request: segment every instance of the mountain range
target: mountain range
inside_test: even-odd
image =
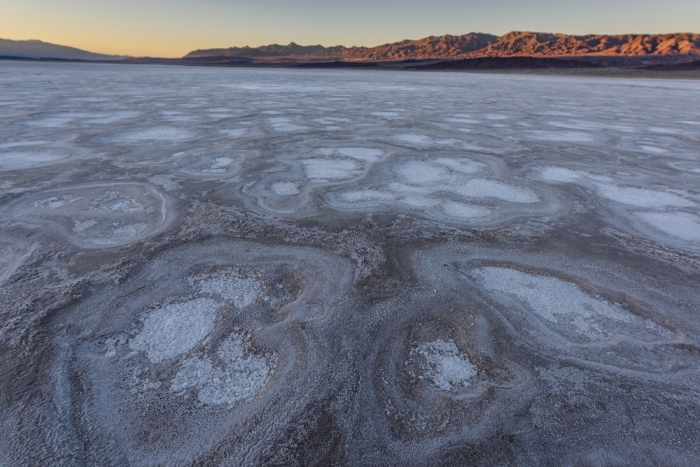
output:
[[[0,57],[13,57],[18,58],[41,59],[78,60],[120,60],[126,58],[122,56],[99,54],[71,47],[63,46],[49,43],[38,40],[16,40],[0,39]]]
[[[409,40],[373,47],[349,47],[339,46],[325,47],[320,45],[302,46],[292,42],[287,45],[270,45],[253,48],[249,47],[237,47],[197,50],[185,55],[185,59],[213,57],[231,57],[263,60],[284,57],[306,60],[385,61],[415,59],[459,59],[489,57],[506,57],[527,56],[538,57],[595,56],[700,56],[700,34],[686,33],[657,34],[597,35],[586,35],[580,36],[560,34],[514,31],[501,36],[481,33],[471,33],[459,36],[432,36],[417,40]]]

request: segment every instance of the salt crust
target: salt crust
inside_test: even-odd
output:
[[[641,219],[641,220],[654,228],[669,235],[688,241],[695,242],[700,242],[700,218],[696,215],[685,212],[638,212],[634,214]]]
[[[415,351],[426,359],[426,364],[423,369],[425,377],[437,388],[443,391],[451,391],[461,386],[465,386],[469,385],[468,381],[478,374],[478,368],[470,362],[469,358],[465,354],[461,353],[453,341],[438,339],[438,340],[420,345]]]
[[[270,365],[266,358],[246,352],[242,335],[233,334],[220,344],[218,351],[219,363],[212,358],[193,358],[186,361],[181,369],[176,375],[171,387],[171,392],[178,393],[189,389],[196,388],[198,392],[198,400],[203,404],[213,406],[230,405],[254,396],[264,385],[270,374]]]
[[[270,188],[273,193],[279,196],[292,196],[297,195],[301,192],[298,187],[295,183],[289,182],[280,181],[272,184]]]
[[[192,349],[211,333],[215,327],[221,305],[218,301],[205,298],[198,298],[188,301],[169,304],[155,309],[146,314],[141,332],[129,341],[129,346],[132,350],[144,352],[152,363],[159,363],[187,352]]]
[[[259,280],[251,277],[238,277],[235,273],[220,273],[195,277],[189,281],[196,288],[199,293],[208,294],[220,297],[225,300],[231,300],[236,308],[244,308],[252,304],[263,292],[263,287]]]
[[[187,131],[177,128],[162,127],[156,128],[135,131],[128,134],[123,137],[123,140],[127,142],[154,141],[160,141],[164,142],[171,141],[180,141],[192,138],[192,134]]]
[[[48,152],[28,152],[14,151],[12,152],[0,152],[0,170],[15,170],[45,165],[57,162],[66,158],[66,155],[58,153]]]
[[[570,333],[595,341],[608,340],[620,330],[620,326],[632,325],[645,329],[658,335],[666,335],[667,331],[649,320],[645,322],[621,308],[602,299],[591,297],[576,285],[553,277],[525,273],[511,268],[501,267],[485,267],[471,271],[473,278],[488,291],[504,294],[512,299],[526,310]]]
[[[307,177],[311,179],[318,179],[322,180],[329,179],[344,179],[351,178],[359,173],[360,168],[355,162],[346,160],[326,159],[307,159],[302,161]]]

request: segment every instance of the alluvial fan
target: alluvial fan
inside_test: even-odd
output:
[[[176,68],[6,61],[0,75],[0,335],[0,465],[696,465],[700,454],[700,369],[700,84],[688,81],[325,70]]]

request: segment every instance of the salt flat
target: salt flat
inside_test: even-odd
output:
[[[0,351],[0,463],[4,465],[696,465],[700,454],[700,317],[700,81],[338,70],[236,69],[7,62],[0,63]]]

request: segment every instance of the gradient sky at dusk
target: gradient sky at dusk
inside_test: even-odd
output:
[[[598,34],[700,32],[700,1],[696,0],[592,0],[577,2],[546,0],[484,0],[480,1],[466,0],[361,0],[345,1],[323,0],[73,0],[0,0],[0,39],[37,39],[103,53],[179,57],[194,49],[296,42],[300,44],[355,45],[373,46],[405,39],[416,39],[430,35],[459,34],[475,31],[500,35],[513,30],[522,30],[576,34]]]

